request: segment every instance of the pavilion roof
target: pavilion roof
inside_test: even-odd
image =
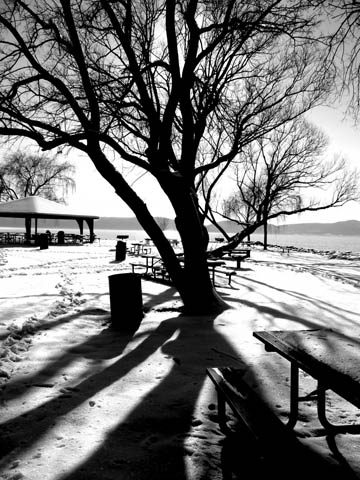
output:
[[[65,205],[37,196],[30,196],[21,199],[0,203],[0,217],[9,217],[24,218],[28,217],[33,218],[72,219],[98,219],[99,217],[94,215],[90,215],[74,211]]]

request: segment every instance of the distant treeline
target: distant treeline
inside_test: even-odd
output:
[[[360,235],[360,221],[352,220],[347,221],[330,223],[303,223],[288,225],[281,225],[279,226],[269,225],[268,234],[285,234],[324,235],[328,234],[339,235]],[[111,230],[143,230],[135,217],[102,217],[95,221],[95,229],[102,230],[110,229]],[[38,219],[38,228],[50,229],[58,229],[77,228],[77,223],[73,220],[64,220]],[[0,227],[5,228],[25,228],[25,224],[24,219],[16,218],[0,217]],[[226,232],[233,233],[239,231],[239,227],[231,222],[225,221],[220,223]],[[174,220],[170,219],[161,219],[162,226],[166,226],[166,230],[175,230]],[[208,225],[209,232],[218,232],[212,225]],[[259,228],[256,233],[262,233],[263,229]]]

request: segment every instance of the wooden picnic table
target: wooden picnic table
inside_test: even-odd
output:
[[[211,273],[212,279],[213,284],[215,284],[215,280],[216,268],[220,266],[222,266],[226,264],[226,262],[222,260],[214,260],[208,259],[207,262],[208,269],[209,269]]]
[[[140,257],[145,259],[145,271],[146,275],[150,270],[150,273],[154,275],[154,267],[158,264],[162,262],[162,260],[160,256],[158,255],[144,254]]]
[[[150,247],[147,245],[143,243],[139,242],[133,242],[132,244],[131,242],[130,253],[137,256],[149,253],[149,251]]]
[[[317,330],[282,331],[257,331],[253,333],[254,337],[263,342],[267,351],[277,353],[289,361],[291,365],[290,386],[290,411],[288,425],[292,429],[298,421],[299,402],[313,400],[317,401],[318,418],[323,426],[328,430],[344,432],[360,432],[360,424],[338,425],[330,423],[326,416],[326,391],[331,390],[358,408],[360,408],[360,342],[330,329],[319,329]],[[317,389],[304,397],[299,397],[299,368],[317,380]]]
[[[21,244],[25,243],[25,233],[17,232],[0,232],[0,243],[3,244],[17,244],[15,243]]]
[[[207,259],[207,264],[209,271],[210,271],[213,284],[215,283],[215,279],[216,269],[217,267],[225,265],[227,263],[223,260],[219,260]],[[179,261],[183,263],[184,261],[184,256],[182,255],[178,255],[178,257]]]
[[[236,261],[236,269],[240,270],[241,268],[241,261],[244,261],[245,259],[250,257],[250,254],[251,250],[247,248],[248,249],[233,249],[229,251],[229,255],[230,259],[232,259]]]

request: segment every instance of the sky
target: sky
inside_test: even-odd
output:
[[[76,191],[68,196],[68,205],[74,209],[104,217],[130,217],[134,214],[115,193],[112,188],[101,176],[96,170],[89,159],[82,157],[77,158],[74,154],[70,154],[68,159],[76,165]],[[309,119],[322,129],[329,137],[329,146],[328,150],[330,157],[335,153],[341,154],[347,158],[351,166],[360,168],[360,126],[356,127],[351,119],[345,119],[342,110],[329,107],[318,107],[309,114]],[[360,220],[360,203],[352,202],[342,207],[332,208],[324,211],[290,216],[286,220],[282,219],[277,223],[330,222],[334,222],[346,220]],[[153,215],[173,218],[174,214],[171,206],[166,196],[161,194],[160,189],[156,187],[155,182],[147,175],[137,183],[136,187]]]
[[[130,217],[134,214],[115,193],[110,185],[99,174],[89,159],[79,156],[75,152],[69,154],[68,160],[76,166],[75,180],[76,184],[76,190],[68,195],[67,204],[73,209],[82,212],[101,216]],[[316,124],[329,136],[330,143],[329,148],[329,154],[337,152],[347,157],[351,165],[360,168],[360,124],[356,129],[351,119],[345,120],[343,113],[337,104],[336,108],[324,107],[318,107],[312,111],[309,117]],[[324,222],[334,222],[354,219],[360,221],[360,203],[351,202],[345,206],[329,209],[325,211],[295,215],[280,220],[279,223]],[[136,187],[153,215],[174,218],[174,213],[168,200],[151,177],[147,175],[137,182]]]

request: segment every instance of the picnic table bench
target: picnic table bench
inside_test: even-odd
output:
[[[228,267],[224,266],[224,267],[215,268],[214,271],[214,277],[216,273],[217,274],[220,274],[225,276],[228,280],[228,285],[231,286],[232,278],[232,277],[237,275],[237,274],[236,270],[235,270],[230,267]]]
[[[249,249],[233,249],[229,251],[229,258],[232,259],[236,261],[236,267],[238,270],[241,269],[241,262],[247,259],[248,258],[250,258],[250,254],[251,250]]]
[[[228,278],[228,283],[231,287],[231,282],[233,274],[234,275],[236,275],[236,271],[232,269],[227,268],[224,260],[222,259],[213,259],[209,258],[207,261],[207,265],[209,272],[210,273],[213,285],[215,285],[215,278],[217,273],[222,274]],[[179,255],[178,257],[180,262],[184,263],[184,257]]]
[[[145,275],[150,274],[155,276],[155,273],[158,268],[163,265],[161,257],[157,255],[145,254],[141,254],[143,255],[136,257],[144,259],[143,261],[134,262],[130,262],[130,264],[132,268],[132,272],[135,273],[135,268],[140,268],[145,271],[144,272]]]
[[[327,431],[334,433],[339,432],[360,432],[360,424],[333,424],[326,417],[326,391],[331,390],[356,407],[360,409],[360,366],[359,341],[350,338],[342,334],[329,329],[317,329],[315,330],[281,331],[261,331],[253,332],[254,337],[263,342],[267,351],[277,353],[290,362],[290,409],[288,427],[294,428],[298,420],[300,402],[312,400],[316,400],[319,421]],[[308,374],[317,381],[317,389],[304,397],[299,397],[299,373],[300,369]]]
[[[270,407],[252,388],[244,379],[244,370],[228,367],[220,368],[206,368],[207,374],[215,386],[217,394],[218,410],[218,422],[221,430],[227,436],[237,432],[228,427],[226,411],[226,404],[230,407],[236,419],[240,422],[240,426],[250,435],[253,442],[253,448],[258,451],[258,462],[253,462],[252,467],[253,478],[271,478],[274,474],[276,479],[317,479],[324,478],[328,480],[338,478],[338,473],[333,465],[329,466],[324,460],[309,449],[299,440],[294,431],[284,424]],[[244,462],[241,457],[239,462]],[[241,449],[238,450],[241,456]]]

